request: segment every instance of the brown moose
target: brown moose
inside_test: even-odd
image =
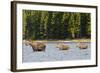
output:
[[[31,42],[33,41],[24,41],[24,42],[26,46],[30,45],[32,47],[33,51],[45,51],[46,46],[43,42],[39,41]]]

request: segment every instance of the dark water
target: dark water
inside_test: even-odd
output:
[[[68,42],[64,43],[70,46],[69,50],[60,50],[57,48],[56,47],[57,43],[55,42],[49,42],[47,43],[46,44],[46,50],[43,52],[44,51],[40,52],[34,52],[31,47],[32,46],[25,46],[23,43],[22,54],[22,61],[25,62],[38,62],[53,61],[62,61],[66,60],[64,61],[69,60],[84,60],[92,58],[91,57],[91,50],[90,43],[85,43],[89,46],[88,47],[87,49],[80,49],[77,47],[76,46],[77,43]]]

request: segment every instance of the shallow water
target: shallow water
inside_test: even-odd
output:
[[[56,47],[57,43],[55,42],[47,42],[49,43],[44,43],[46,44],[46,48],[45,51],[41,51],[37,52],[33,51],[31,46],[25,46],[25,44],[23,44],[22,53],[22,62],[37,62],[52,61],[57,61],[72,60],[84,60],[92,58],[91,57],[91,50],[90,43],[85,43],[89,46],[88,47],[87,49],[80,49],[77,47],[76,46],[77,43],[67,42],[65,44],[69,45],[70,48],[67,50],[58,50],[60,49]]]

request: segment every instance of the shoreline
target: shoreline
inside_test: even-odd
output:
[[[82,42],[91,42],[91,39],[74,39],[72,40],[33,40],[33,42],[38,42],[36,41],[41,42],[77,42],[75,43]]]

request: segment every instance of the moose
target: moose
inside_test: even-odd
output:
[[[32,47],[33,51],[45,51],[46,46],[43,42],[39,41],[34,41],[36,42],[31,41],[28,41],[24,40],[24,44],[27,46],[31,45],[30,46]]]
[[[60,49],[61,50],[68,50],[69,48],[70,47],[66,44],[62,43],[58,43],[56,47]]]
[[[79,42],[76,46],[77,47],[81,49],[87,49],[88,45],[84,43]]]

